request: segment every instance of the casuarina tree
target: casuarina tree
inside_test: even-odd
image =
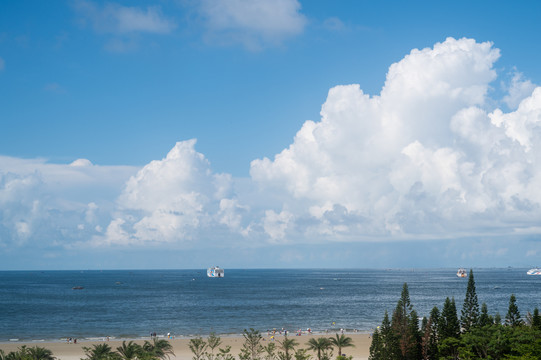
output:
[[[438,328],[439,340],[442,341],[447,338],[453,337],[454,338],[458,338],[460,333],[460,327],[457,315],[456,306],[454,298],[452,300],[447,297],[444,304],[440,318],[439,317]]]
[[[505,320],[505,324],[509,326],[515,327],[523,324],[521,318],[520,313],[516,304],[516,298],[514,294],[513,293],[510,297],[509,306],[507,314]]]
[[[417,317],[410,302],[409,292],[407,283],[404,283],[400,300],[398,302],[392,317],[391,326],[393,332],[397,338],[401,356],[401,358],[406,359],[414,358],[417,352],[417,344],[418,322]]]
[[[461,322],[462,330],[465,332],[478,325],[479,321],[479,309],[478,298],[476,292],[473,270],[470,270],[466,294],[461,314]]]

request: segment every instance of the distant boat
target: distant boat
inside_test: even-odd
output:
[[[71,288],[74,290],[81,290],[85,288],[81,286],[80,286],[76,286]]]
[[[527,275],[541,275],[541,269],[539,268],[533,268],[527,271]]]
[[[467,273],[465,269],[463,268],[459,268],[461,269],[458,269],[457,273],[457,277],[463,278],[467,277]]]
[[[224,269],[219,268],[218,266],[213,266],[215,267],[208,268],[207,271],[207,276],[210,277],[214,277],[223,278],[224,276]]]

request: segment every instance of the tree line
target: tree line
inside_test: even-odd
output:
[[[342,354],[342,349],[354,346],[352,338],[341,334],[330,338],[324,337],[310,338],[306,344],[306,348],[299,348],[299,342],[285,335],[282,340],[273,341],[264,346],[261,333],[257,330],[252,329],[248,330],[244,329],[243,334],[244,341],[238,357],[231,353],[231,346],[221,347],[222,342],[220,337],[213,333],[205,340],[200,336],[190,339],[188,345],[193,355],[192,360],[305,360],[313,359],[311,350],[318,360],[333,360],[333,350],[336,349],[338,353],[337,360],[352,360],[352,356],[348,357]],[[95,344],[91,347],[83,347],[86,356],[82,360],[167,360],[174,354],[172,345],[165,339],[153,339],[153,343],[146,340],[142,346],[132,341],[123,341],[122,345],[113,350],[107,343]],[[22,346],[17,351],[13,351],[6,354],[0,349],[0,360],[56,360],[51,350],[39,346],[31,347]]]
[[[153,339],[153,342],[145,341],[142,346],[132,341],[127,342],[123,341],[122,345],[113,350],[107,343],[95,344],[91,347],[83,347],[86,357],[80,360],[167,360],[174,354],[172,345],[167,340],[161,339]],[[37,346],[32,347],[22,346],[16,351],[12,351],[7,354],[0,348],[0,360],[55,360],[53,353],[50,349]]]
[[[410,301],[407,283],[403,285],[401,296],[390,318],[386,310],[381,325],[374,331],[370,348],[370,360],[434,360],[443,359],[447,360],[478,359],[541,359],[541,319],[538,308],[534,309],[533,314],[528,313],[524,320],[521,316],[513,293],[510,297],[508,310],[504,320],[497,312],[494,316],[489,315],[486,302],[479,307],[473,271],[470,270],[466,294],[459,318],[454,298],[446,298],[441,311],[435,306],[431,311],[429,317],[423,317],[419,327],[419,318]]]
[[[310,338],[306,344],[306,348],[299,348],[299,342],[285,335],[282,340],[271,341],[266,345],[262,344],[263,338],[260,331],[252,329],[243,331],[244,342],[238,355],[238,360],[311,360],[312,356],[308,351],[312,351],[318,360],[329,360],[333,359],[333,350],[335,347],[338,353],[337,360],[352,360],[352,356],[348,357],[342,354],[342,349],[348,347],[354,346],[352,338],[343,334],[328,338],[324,337],[314,338]],[[230,352],[232,347],[219,348],[221,338],[212,333],[206,341],[200,336],[190,340],[189,347],[193,354],[192,360],[236,360],[235,356]]]

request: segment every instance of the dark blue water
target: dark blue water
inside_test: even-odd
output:
[[[404,281],[408,283],[412,303],[420,316],[428,315],[434,305],[441,309],[446,296],[454,297],[460,314],[468,280],[456,278],[456,269],[391,270],[226,270],[225,279],[206,278],[206,270],[106,271],[32,271],[0,272],[0,342],[16,338],[22,340],[46,339],[53,340],[67,337],[90,338],[107,336],[129,338],[145,337],[151,332],[162,334],[170,332],[177,336],[204,335],[214,331],[219,334],[240,334],[244,328],[255,328],[263,331],[274,328],[285,328],[291,330],[311,328],[316,331],[344,329],[368,332],[380,324],[385,310],[392,312],[400,295]],[[527,269],[474,269],[479,304],[486,301],[490,314],[498,312],[505,318],[510,295],[514,293],[522,315],[541,305],[541,276],[526,276]],[[73,286],[83,286],[84,290],[72,290]]]

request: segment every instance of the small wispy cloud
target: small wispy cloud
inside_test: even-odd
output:
[[[93,2],[82,0],[74,2],[74,8],[82,18],[83,24],[89,23],[96,32],[103,33],[123,34],[136,32],[165,34],[163,33],[169,33],[176,28],[175,22],[164,17],[159,6],[149,6],[145,10],[135,7],[127,7],[113,3],[109,3],[101,7]]]
[[[55,93],[65,93],[66,91],[61,85],[55,82],[51,83],[49,83],[44,86],[44,90],[48,92]]]
[[[73,3],[74,9],[80,17],[78,20],[81,26],[85,27],[90,26],[96,33],[110,36],[111,37],[106,43],[105,48],[110,51],[117,52],[126,52],[137,48],[138,42],[136,35],[145,34],[167,34],[172,32],[177,26],[174,20],[164,16],[159,6],[149,6],[144,9],[137,7],[129,7],[111,3],[101,6],[91,1],[83,0],[78,0]]]
[[[205,36],[208,41],[226,45],[240,44],[250,50],[258,50],[267,46],[279,45],[288,38],[302,33],[307,22],[305,16],[300,12],[301,6],[297,0],[277,0],[273,1],[259,0],[225,0],[221,1],[203,0],[198,3],[196,10],[198,14],[202,19],[206,32]]]
[[[331,31],[342,31],[346,30],[346,25],[337,17],[331,17],[324,20],[323,25],[325,28]]]

